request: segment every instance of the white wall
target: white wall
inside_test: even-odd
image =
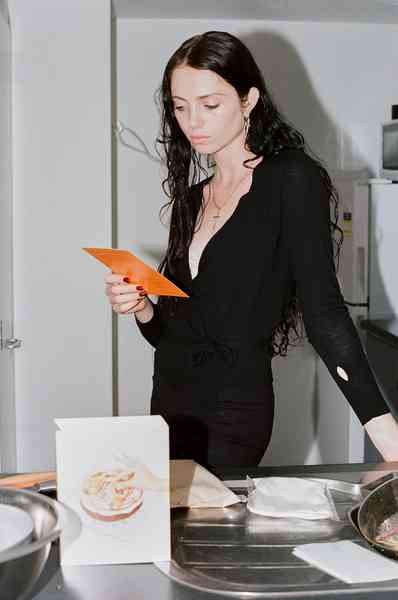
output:
[[[111,246],[111,171],[110,0],[10,0],[11,23],[14,52],[14,160],[15,320],[22,347],[16,354],[17,457],[19,470],[45,469],[54,466],[54,417],[108,415],[112,410],[111,312],[103,294],[104,268],[81,250],[81,246]]]
[[[155,160],[122,145],[117,144],[118,230],[118,246],[134,251],[144,260],[156,268],[167,245],[168,230],[158,219],[159,208],[167,200],[160,188],[163,171],[154,148],[154,141],[157,135],[158,113],[153,98],[159,82],[159,45],[152,42],[148,45],[147,28],[142,33],[136,21],[117,21],[116,45],[117,87],[117,117],[123,125],[137,132]],[[148,413],[152,383],[153,349],[139,336],[133,317],[119,317],[119,377],[119,410],[121,415]],[[130,133],[126,131],[122,133],[123,142],[143,148],[142,144]],[[137,43],[132,39],[137,33]]]
[[[159,121],[153,98],[167,60],[178,46],[189,36],[208,30],[226,30],[236,34],[250,47],[262,70],[275,101],[292,122],[301,130],[312,147],[330,168],[349,170],[365,168],[376,173],[378,162],[378,130],[380,122],[389,118],[391,105],[398,100],[398,81],[391,68],[398,60],[397,26],[290,22],[128,20],[119,19],[117,25],[117,97],[118,119],[131,128],[151,147],[157,134]],[[264,460],[264,464],[289,464],[325,462],[344,462],[347,455],[346,431],[341,428],[341,412],[336,408],[335,422],[322,418],[321,407],[316,405],[316,357],[308,343],[301,348],[293,350],[286,359],[278,358],[273,363],[277,408],[273,437]],[[166,233],[157,220],[158,209],[165,200],[161,191],[158,165],[130,149],[119,146],[118,156],[119,218],[119,246],[136,250],[141,256],[148,259],[166,243]],[[132,322],[120,321],[119,362],[120,406],[122,414],[140,414],[148,411],[152,371],[151,350],[142,340]],[[335,432],[335,447],[319,444],[320,426]],[[126,132],[124,139],[132,143],[135,139]]]

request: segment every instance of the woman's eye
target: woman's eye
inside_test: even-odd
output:
[[[214,109],[218,108],[219,104],[215,105],[205,105],[205,108],[210,109]]]
[[[182,111],[184,108],[185,107],[179,106],[175,106],[174,109],[174,111]]]

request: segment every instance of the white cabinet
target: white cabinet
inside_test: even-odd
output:
[[[370,319],[398,318],[398,274],[397,267],[398,245],[397,239],[398,229],[398,184],[371,184],[370,243],[369,292]]]
[[[31,0],[11,0],[10,5],[14,63],[13,81],[14,191],[14,252],[15,320],[22,346],[15,354],[16,396],[17,469],[25,471],[53,468],[55,454],[54,417],[112,415],[112,337],[111,312],[103,293],[103,268],[80,249],[84,246],[110,246],[112,210],[111,157],[111,16],[109,0]]]

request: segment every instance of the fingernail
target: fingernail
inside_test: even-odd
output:
[[[128,277],[124,277],[123,280],[124,282],[129,283],[130,281]]]
[[[140,292],[139,295],[141,297],[143,297],[147,295],[147,292],[143,291],[144,292]]]
[[[142,286],[137,286],[136,289],[140,291],[143,291],[144,289],[144,287]]]

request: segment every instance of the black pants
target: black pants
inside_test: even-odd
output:
[[[164,381],[160,376],[155,374],[151,403],[151,414],[162,415],[170,427],[170,459],[192,459],[204,466],[211,467],[225,466],[250,467],[257,466],[263,456],[271,437],[274,414],[274,395],[271,381],[253,385],[210,385],[205,382],[174,384]]]

